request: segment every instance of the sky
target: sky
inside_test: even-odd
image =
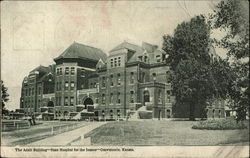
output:
[[[50,1],[46,2],[36,1],[16,1],[18,2],[5,1],[1,2],[1,78],[8,89],[10,96],[6,107],[11,110],[19,108],[22,82],[24,77],[28,75],[30,71],[40,65],[47,66],[54,63],[53,59],[60,55],[65,49],[75,41],[101,49],[106,53],[113,48],[124,41],[139,45],[144,41],[150,43],[158,45],[161,49],[163,41],[162,35],[172,34],[177,25],[184,21],[188,21],[192,16],[211,13],[217,1],[208,0],[204,1],[175,1],[147,1],[143,2],[139,1],[96,1],[92,2],[86,1]],[[217,54],[223,56],[224,52],[217,51]]]

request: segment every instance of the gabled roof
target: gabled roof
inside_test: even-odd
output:
[[[35,72],[36,71],[41,72],[45,72],[45,73],[49,72],[49,68],[41,65],[37,67],[30,72],[31,73]]]
[[[117,50],[125,48],[126,49],[132,50],[136,52],[143,52],[144,51],[140,46],[126,42],[125,40],[124,42],[120,44],[114,48],[110,51],[110,54],[112,54],[112,52]]]
[[[52,79],[54,78],[52,73],[50,72],[49,72],[45,74],[38,79],[38,82],[40,82],[48,79],[50,74]]]
[[[155,45],[145,42],[142,43],[142,49],[143,47],[146,51],[147,49],[147,52],[151,52],[150,53],[155,51],[158,47],[159,46]]]
[[[100,49],[89,46],[74,42],[74,43],[69,46],[61,55],[54,59],[55,61],[59,59],[66,58],[86,58],[94,60],[99,61],[99,59],[103,59],[101,60],[105,61],[107,57],[105,53],[101,50]]]

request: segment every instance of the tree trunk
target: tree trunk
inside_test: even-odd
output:
[[[190,102],[190,110],[189,119],[190,121],[194,121],[195,119],[194,113],[195,109],[195,103],[194,102]]]

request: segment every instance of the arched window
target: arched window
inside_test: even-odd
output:
[[[150,94],[148,90],[144,91],[144,102],[150,102]]]

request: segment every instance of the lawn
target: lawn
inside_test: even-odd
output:
[[[161,146],[176,145],[216,145],[235,144],[239,145],[246,144],[247,141],[249,141],[249,129],[237,130],[199,130],[190,128],[196,122],[186,121],[156,121],[149,120],[145,121],[133,121],[115,122],[111,122],[95,129],[85,135],[85,137],[91,137],[91,145],[129,145],[133,146],[142,145],[157,145]]]

